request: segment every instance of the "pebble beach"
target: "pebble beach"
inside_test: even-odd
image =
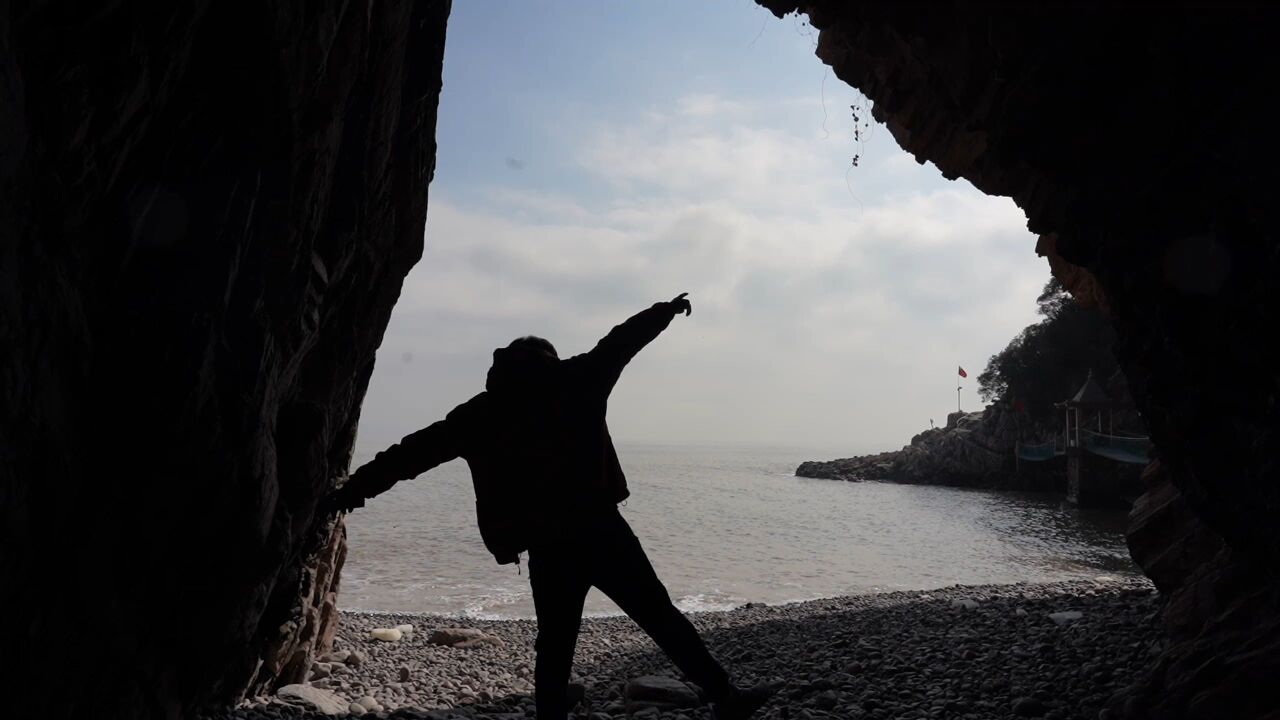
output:
[[[949,587],[937,590],[858,595],[771,606],[751,604],[730,611],[693,613],[689,617],[740,685],[773,682],[781,689],[755,717],[781,720],[829,718],[919,719],[948,718],[1097,718],[1110,697],[1131,682],[1162,645],[1157,625],[1158,595],[1143,578],[1105,578],[1055,583]],[[237,707],[206,713],[205,720],[253,720],[332,717],[483,720],[516,720],[533,716],[534,620],[482,620],[434,615],[344,611],[332,653],[315,664],[307,684],[283,688],[277,696],[248,699]],[[697,693],[649,639],[626,617],[584,618],[575,661],[574,680],[585,692],[573,715],[582,719],[706,720],[711,715]],[[373,629],[404,628],[397,640],[374,639]]]

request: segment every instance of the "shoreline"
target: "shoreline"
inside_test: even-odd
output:
[[[904,596],[935,593],[958,588],[999,588],[1025,586],[1031,587],[1080,583],[1144,583],[1147,579],[1139,572],[1105,572],[1100,569],[1095,576],[1056,580],[969,584],[961,583],[925,588],[901,589],[878,589],[770,603],[758,601],[749,601],[727,608],[681,609],[682,615],[693,616],[705,614],[730,613],[751,608],[783,608],[796,605],[861,597],[900,594]],[[490,617],[457,613],[428,611],[362,609],[352,609],[338,607],[339,615],[363,618],[381,616],[389,619],[417,618],[426,621],[465,623],[472,622],[498,623],[536,620],[532,615],[525,617]],[[598,619],[625,618],[626,614],[620,610],[606,614],[583,613],[583,621]],[[980,492],[994,492],[988,490],[969,488],[957,488],[964,490],[974,490]],[[673,599],[678,608],[680,601]]]
[[[957,585],[931,590],[891,591],[770,605],[750,604],[733,609],[685,613],[740,685],[777,680],[784,687],[755,717],[943,718],[1095,718],[1114,692],[1132,683],[1161,643],[1155,615],[1159,600],[1146,578],[1102,576],[1093,580],[997,585]],[[380,711],[361,713],[367,718],[514,720],[532,715],[532,675],[536,622],[532,619],[487,620],[425,613],[342,611],[334,651],[359,653],[361,663],[332,662],[315,665],[309,685],[330,692],[345,702],[369,696]],[[704,705],[651,707],[626,695],[627,682],[642,676],[680,677],[678,671],[630,619],[622,615],[584,618],[572,678],[586,687],[575,716],[591,720],[615,720],[632,715],[653,720],[702,720],[710,716]],[[209,720],[325,717],[275,698],[255,698],[236,708],[205,715]],[[462,649],[430,643],[432,632],[446,628],[468,628],[489,638]],[[394,643],[370,639],[371,628],[414,624],[414,633]]]

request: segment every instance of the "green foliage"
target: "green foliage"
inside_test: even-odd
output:
[[[1078,390],[1091,370],[1101,382],[1118,369],[1111,348],[1115,338],[1110,321],[1099,311],[1083,307],[1074,300],[1057,279],[1053,278],[1047,283],[1037,301],[1043,320],[1024,329],[1004,350],[992,356],[985,370],[978,378],[979,393],[984,402],[1022,400],[1029,414],[1037,418],[1046,418],[1054,412],[1053,404],[1068,398]]]

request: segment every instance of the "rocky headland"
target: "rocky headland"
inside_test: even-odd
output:
[[[1156,617],[1159,599],[1146,579],[1103,578],[1065,583],[951,587],[937,590],[851,596],[772,606],[752,604],[727,612],[696,613],[689,617],[740,683],[775,682],[781,689],[757,716],[764,719],[817,718],[931,719],[936,718],[1097,718],[1115,693],[1137,679],[1140,671],[1162,647]],[[532,677],[536,623],[531,620],[479,620],[426,615],[342,612],[333,651],[312,666],[308,681],[204,715],[204,720],[256,720],[336,716],[417,719],[517,720],[533,716]],[[686,683],[650,640],[626,617],[586,618],[579,640],[574,679],[583,693],[572,717],[589,720],[631,717],[653,720],[699,720],[710,717],[697,688]],[[394,640],[375,640],[372,630],[414,626]]]
[[[803,463],[796,469],[796,476],[852,481],[877,480],[910,483],[1012,489],[1051,489],[1056,481],[1043,468],[1029,467],[1022,473],[1015,466],[1013,451],[1019,428],[1013,412],[1000,405],[991,405],[980,411],[969,413],[957,412],[949,414],[945,426],[929,429],[914,436],[908,445],[899,450],[827,461],[811,461]],[[1042,435],[1051,438],[1052,429],[1022,428],[1023,437]]]

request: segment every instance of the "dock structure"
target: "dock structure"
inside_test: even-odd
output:
[[[1111,397],[1090,372],[1085,382],[1071,398],[1054,405],[1064,411],[1063,435],[1053,441],[1036,444],[1018,443],[1015,452],[1019,461],[1042,462],[1066,455],[1067,498],[1073,505],[1094,506],[1115,504],[1129,489],[1125,480],[1130,474],[1136,477],[1133,465],[1144,466],[1150,462],[1151,442],[1149,437],[1120,435],[1114,431],[1114,418],[1116,411],[1125,409],[1123,404]]]

